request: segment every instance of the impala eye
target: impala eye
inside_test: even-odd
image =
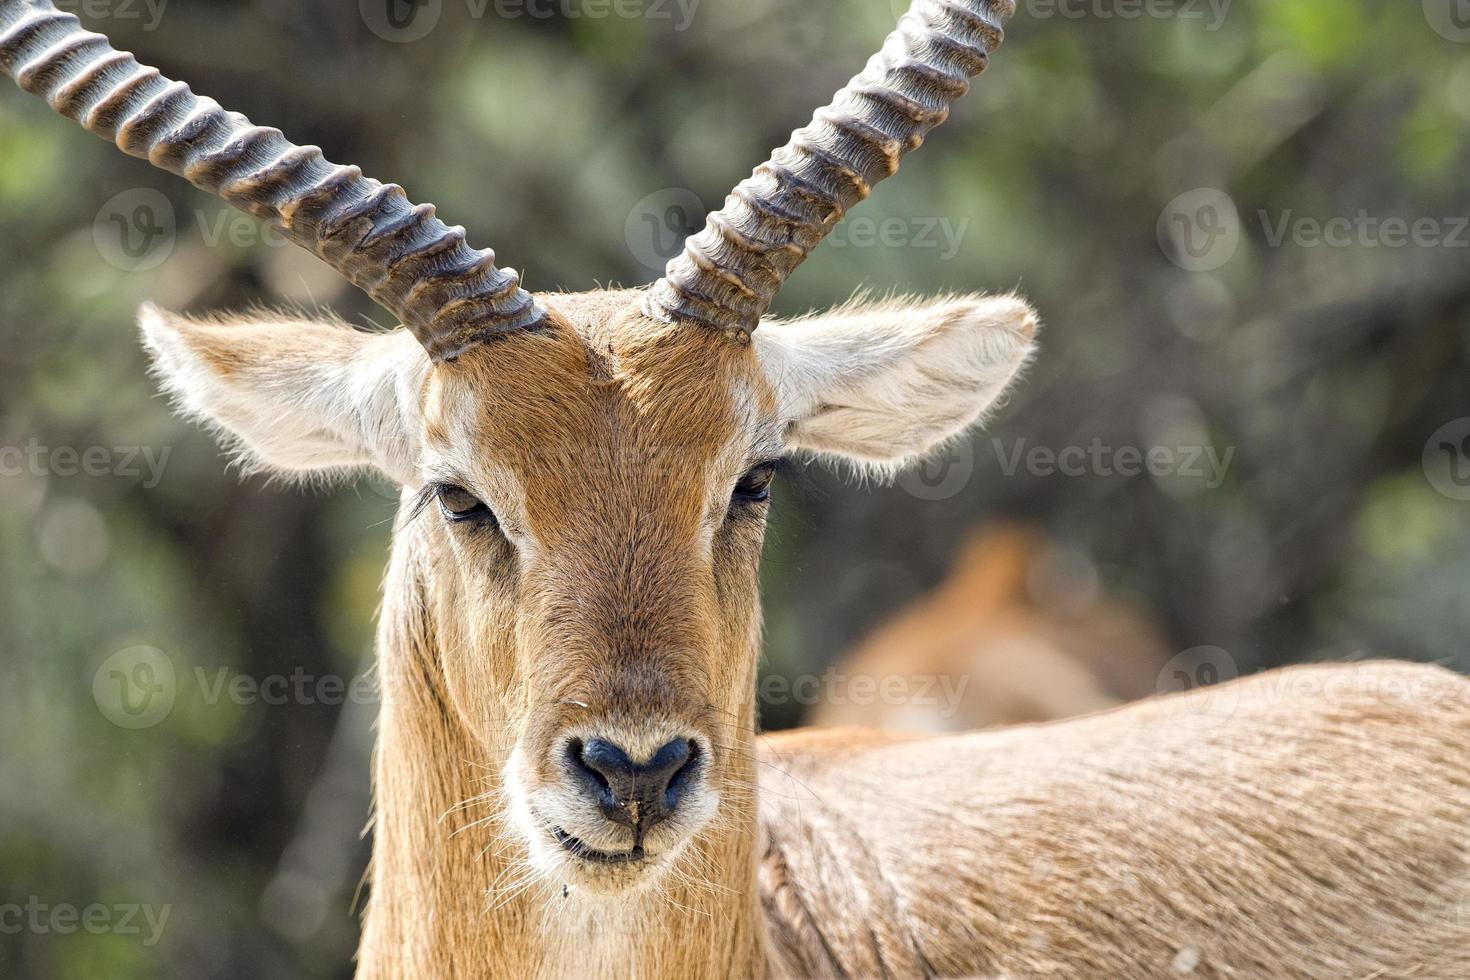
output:
[[[767,462],[752,468],[737,482],[732,495],[732,504],[748,503],[760,503],[769,499],[777,467],[774,462]]]
[[[494,515],[486,504],[464,488],[452,485],[441,485],[436,488],[436,495],[441,512],[447,520],[458,522],[466,522],[495,521]]]

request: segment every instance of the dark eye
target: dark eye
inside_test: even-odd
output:
[[[769,499],[771,492],[771,486],[776,473],[776,463],[765,463],[751,469],[739,480],[734,489],[732,497],[732,503],[759,503]]]
[[[494,521],[493,514],[485,503],[463,488],[451,485],[442,485],[437,488],[436,494],[440,509],[446,519],[457,522],[482,521]]]

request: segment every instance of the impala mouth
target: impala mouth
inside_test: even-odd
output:
[[[642,846],[637,846],[629,851],[612,853],[600,851],[592,848],[579,839],[568,834],[559,827],[553,827],[552,834],[565,851],[582,860],[594,863],[611,865],[632,864],[643,860],[648,856]]]

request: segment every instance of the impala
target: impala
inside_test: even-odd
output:
[[[765,318],[779,287],[843,216],[944,118],[999,42],[1011,0],[918,0],[869,66],[735,191],[650,288],[536,296],[427,207],[170,82],[43,0],[0,0],[0,62],[19,84],[90,130],[279,227],[389,309],[406,329],[384,334],[284,316],[194,320],[145,307],[141,328],[161,381],[187,411],[219,428],[250,464],[293,475],[377,468],[403,486],[377,652],[383,692],[376,751],[372,886],[358,961],[359,977],[1154,977],[1470,977],[1470,915],[1466,915],[1470,728],[1466,683],[1438,669],[1385,665],[1297,670],[1061,724],[931,740],[852,732],[801,732],[757,745],[754,689],[759,638],[757,566],[776,460],[801,451],[891,471],[975,424],[1032,356],[1038,319],[1020,298],[971,296],[850,306],[790,323]]]
[[[810,722],[823,727],[851,725],[933,733],[1078,717],[1155,693],[1168,649],[1158,624],[1124,601],[1089,590],[1086,574],[1068,574],[1058,559],[1064,546],[1023,525],[996,524],[971,532],[946,580],[875,629],[837,662],[835,672],[851,677],[896,678],[936,679],[948,697],[889,698],[875,705],[873,698],[829,698],[815,708]]]

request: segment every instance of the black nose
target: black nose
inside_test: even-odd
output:
[[[691,740],[680,738],[663,745],[645,764],[634,763],[622,748],[602,739],[574,740],[568,745],[567,754],[571,769],[584,788],[597,801],[606,818],[633,829],[636,844],[641,845],[643,834],[654,825],[668,818],[698,778],[700,749]]]

